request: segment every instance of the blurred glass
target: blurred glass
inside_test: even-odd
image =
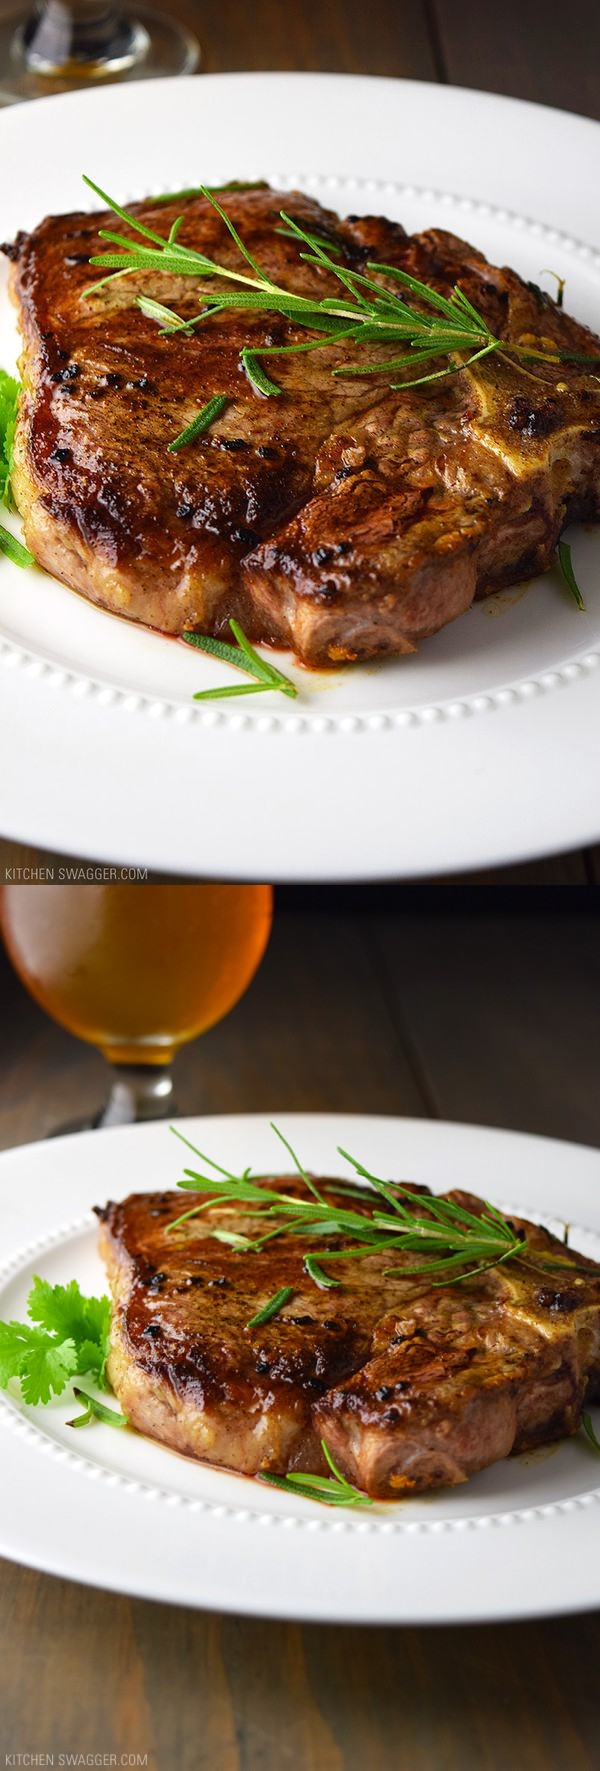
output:
[[[171,1063],[178,1048],[207,1030],[226,1015],[245,992],[264,954],[272,925],[273,889],[266,885],[48,884],[5,884],[0,890],[0,926],[10,959],[24,984],[41,1007],[70,1032],[98,1047],[112,1068],[112,1086],[108,1099],[93,1124],[99,1127],[167,1116],[175,1112]]]
[[[132,12],[95,0],[43,0],[16,15],[0,16],[0,104],[8,104],[84,86],[133,79],[192,73],[200,62],[200,47],[194,35],[177,19],[131,0]]]

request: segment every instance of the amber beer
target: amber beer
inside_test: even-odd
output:
[[[0,891],[0,921],[9,957],[32,995],[54,1019],[75,1034],[99,1047],[112,1064],[167,1065],[179,1046],[201,1034],[225,1016],[246,990],[267,946],[272,918],[272,887],[265,885],[183,884],[112,884],[8,884]]]

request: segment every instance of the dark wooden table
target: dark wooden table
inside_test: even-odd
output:
[[[600,1624],[598,1615],[500,1626],[419,1629],[339,1628],[243,1620],[111,1596],[5,1564],[0,1572],[0,1751],[56,1753],[148,1753],[148,1766],[191,1771],[444,1771],[591,1771],[600,1764],[597,1682]],[[427,893],[385,888],[379,892],[281,892],[272,941],[260,973],[235,1013],[177,1060],[181,1111],[328,1109],[448,1117],[599,1143],[600,949],[595,891]],[[58,1122],[94,1109],[104,1089],[103,1061],[48,1021],[24,993],[0,955],[0,1145],[42,1137]]]

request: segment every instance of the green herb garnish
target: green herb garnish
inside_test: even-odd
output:
[[[100,1387],[107,1388],[105,1372],[109,1348],[110,1304],[108,1297],[83,1297],[75,1279],[66,1286],[50,1284],[36,1276],[28,1297],[27,1308],[30,1323],[0,1322],[0,1388],[6,1388],[11,1379],[19,1378],[24,1400],[31,1404],[48,1403],[52,1394],[60,1395],[72,1376],[92,1372]]]
[[[4,553],[13,563],[23,568],[33,566],[37,563],[32,553],[8,531],[0,525],[0,552]]]
[[[213,423],[220,415],[228,403],[228,397],[224,395],[215,395],[207,402],[198,414],[184,429],[181,433],[167,445],[169,451],[175,453],[191,443],[210,428]]]
[[[581,1418],[581,1424],[589,1440],[596,1451],[600,1453],[600,1441],[595,1433],[589,1413],[583,1412]]]
[[[83,182],[134,232],[134,238],[102,228],[99,236],[114,249],[91,258],[90,263],[108,274],[85,292],[89,297],[114,276],[153,271],[196,279],[203,307],[187,325],[194,325],[222,308],[276,313],[296,325],[322,335],[304,345],[243,347],[242,363],[257,393],[269,398],[280,391],[260,367],[256,359],[301,348],[325,349],[344,339],[362,346],[400,346],[400,354],[347,364],[332,371],[338,375],[382,374],[393,390],[451,376],[494,353],[505,361],[553,363],[567,361],[595,366],[600,360],[578,353],[537,349],[497,338],[458,283],[448,297],[396,267],[369,260],[366,265],[367,275],[340,265],[330,244],[305,229],[284,211],[279,212],[286,232],[298,240],[300,259],[329,273],[341,286],[339,295],[320,298],[299,294],[274,283],[242,240],[231,218],[206,186],[197,187],[218,213],[247,267],[239,272],[178,241],[177,234],[184,217],[178,218],[166,239],[119,205],[87,176]],[[389,379],[399,370],[421,368],[446,358],[446,364],[403,380]]]
[[[564,291],[566,282],[566,278],[561,276],[556,272],[546,267],[540,274],[550,276],[555,279],[557,287],[554,299],[555,304],[559,309],[563,309],[564,297]],[[544,296],[545,292],[539,291]],[[536,287],[536,285],[531,285],[531,287]]]
[[[210,1210],[216,1203],[244,1205],[244,1217],[256,1219],[265,1229],[256,1237],[243,1237],[244,1251],[249,1253],[293,1230],[313,1239],[347,1238],[350,1246],[310,1248],[306,1259],[348,1260],[382,1252],[418,1252],[427,1257],[423,1263],[385,1268],[385,1273],[409,1277],[427,1273],[433,1286],[444,1286],[466,1280],[514,1258],[541,1271],[571,1272],[575,1263],[561,1257],[533,1255],[532,1250],[496,1208],[486,1201],[480,1217],[452,1201],[432,1195],[421,1197],[401,1183],[382,1181],[340,1146],[337,1151],[369,1185],[367,1189],[355,1182],[320,1181],[318,1189],[277,1126],[271,1127],[290,1152],[307,1197],[263,1187],[247,1168],[239,1178],[225,1171],[199,1151],[194,1151],[219,1179],[186,1168],[180,1189],[205,1192],[210,1196],[185,1214],[185,1220]],[[231,1234],[206,1226],[206,1234],[222,1239]],[[184,1219],[176,1219],[168,1228],[175,1229]],[[181,1140],[195,1150],[186,1137]]]
[[[250,1328],[263,1324],[276,1316],[293,1295],[293,1287],[284,1285],[248,1322],[245,1327]]]
[[[312,1255],[306,1255],[304,1263],[305,1269],[309,1276],[320,1289],[328,1289],[339,1285],[341,1282],[331,1277],[325,1273],[320,1263],[316,1257]]]
[[[93,1419],[97,1419],[106,1424],[119,1428],[126,1427],[128,1423],[125,1415],[108,1408],[87,1392],[73,1385],[73,1394],[78,1401],[85,1402],[86,1407],[83,1413],[67,1423],[71,1427],[78,1428],[90,1424]]]
[[[582,593],[577,583],[572,563],[571,548],[567,542],[561,540],[558,545],[558,558],[562,576],[579,610],[585,613],[586,607]]]
[[[5,371],[0,370],[0,501],[10,508],[10,477],[12,472],[14,439],[18,410],[20,390],[19,383]]]
[[[264,1482],[300,1496],[334,1506],[342,1506],[367,1507],[373,1504],[371,1499],[347,1481],[333,1459],[323,1439],[321,1445],[326,1460],[332,1472],[330,1478],[313,1474],[297,1472],[282,1477],[266,1471],[258,1471],[258,1479]]]
[[[269,690],[277,690],[295,699],[298,692],[292,681],[270,663],[264,660],[251,644],[236,621],[232,617],[228,623],[238,644],[234,647],[221,640],[190,632],[184,632],[181,637],[187,643],[222,661],[242,670],[256,679],[256,683],[222,687],[198,692],[193,697],[195,701],[218,699],[243,695],[263,693]]]
[[[204,194],[204,187],[196,186],[148,198],[147,201],[153,204],[169,204],[175,201],[193,198]],[[232,180],[217,186],[211,186],[211,190],[215,192],[235,192],[267,188],[265,181],[261,180],[254,181]]]
[[[11,490],[11,477],[13,469],[14,442],[21,388],[18,381],[4,371],[0,369],[0,501],[8,509],[14,508]],[[0,524],[0,552],[21,568],[35,566],[35,558],[27,548],[4,527]]]

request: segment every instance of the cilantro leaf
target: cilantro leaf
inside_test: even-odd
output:
[[[83,1297],[76,1279],[65,1285],[53,1285],[36,1275],[28,1297],[27,1310],[32,1323],[0,1322],[0,1388],[5,1388],[12,1378],[19,1377],[24,1400],[31,1403],[48,1402],[52,1393],[60,1394],[71,1376],[91,1372],[102,1387],[106,1387],[105,1370],[108,1355],[111,1311],[109,1297]]]
[[[5,1388],[11,1378],[20,1376],[26,1355],[29,1349],[39,1343],[39,1330],[14,1322],[0,1322],[0,1388]]]
[[[56,1332],[81,1338],[85,1332],[84,1317],[84,1303],[77,1281],[73,1279],[67,1286],[57,1285],[53,1286],[35,1274],[27,1305],[27,1312],[31,1320],[41,1325],[49,1332]]]
[[[88,1371],[96,1373],[101,1384],[104,1385],[104,1373],[109,1350],[111,1311],[110,1300],[106,1295],[98,1298],[83,1296],[75,1279],[66,1286],[53,1286],[36,1276],[28,1300],[28,1315],[49,1331],[74,1340],[78,1354],[77,1371],[80,1375]]]
[[[77,1374],[94,1373],[101,1387],[106,1387],[104,1376],[108,1347],[86,1339],[80,1345],[77,1350]]]
[[[77,1355],[74,1341],[70,1338],[58,1343],[45,1334],[37,1345],[29,1347],[25,1354],[20,1373],[21,1388],[24,1400],[31,1404],[48,1403],[52,1393],[59,1395],[77,1368]]]
[[[111,1325],[111,1305],[110,1298],[106,1295],[99,1297],[90,1297],[85,1299],[85,1320],[87,1337],[101,1345],[107,1344]]]
[[[28,1299],[27,1309],[30,1319],[52,1332],[73,1337],[76,1343],[85,1340],[101,1343],[110,1325],[110,1302],[107,1296],[99,1298],[87,1298],[83,1296],[75,1278],[67,1286],[53,1285],[35,1275],[34,1280]]]

